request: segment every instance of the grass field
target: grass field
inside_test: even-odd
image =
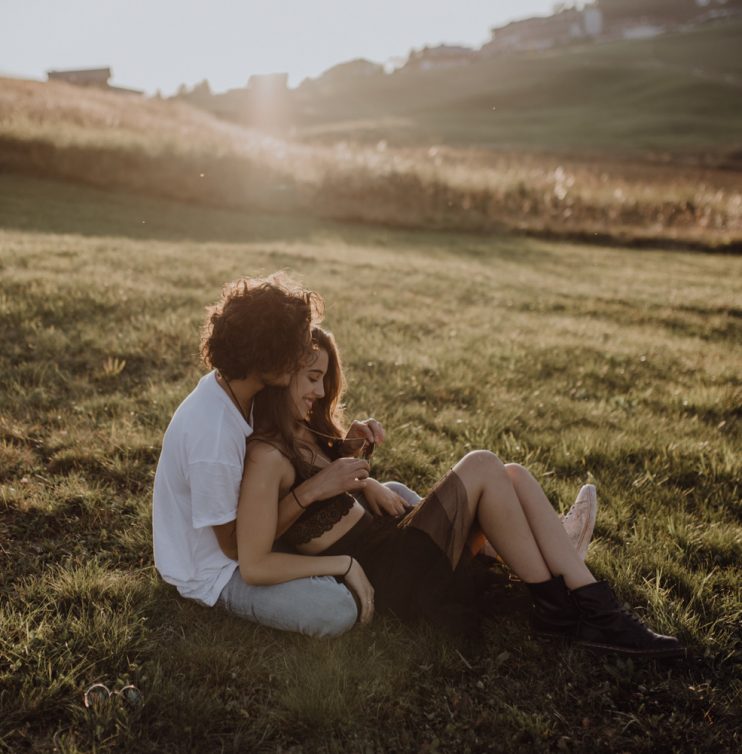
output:
[[[484,232],[516,230],[547,237],[626,245],[724,250],[738,253],[742,248],[742,202],[738,162],[721,147],[710,155],[704,139],[693,155],[638,158],[607,149],[600,153],[547,154],[548,138],[536,152],[510,152],[442,146],[391,147],[383,140],[368,146],[343,141],[330,145],[279,139],[221,120],[181,103],[149,100],[58,84],[0,79],[0,171],[65,180],[210,206],[255,211],[301,212],[310,216],[405,228]],[[734,131],[734,115],[723,111],[720,115]],[[677,124],[665,123],[668,144]],[[468,116],[454,107],[450,114],[465,122]]]
[[[287,216],[248,214],[189,206],[36,179],[1,176],[0,181],[0,563],[0,750],[9,752],[348,751],[739,751],[740,491],[740,304],[742,261],[739,257],[559,244],[516,237],[397,231]],[[580,650],[531,638],[518,585],[505,586],[481,646],[458,645],[426,629],[407,628],[383,619],[331,642],[280,634],[183,601],[158,579],[151,562],[150,484],[169,415],[198,379],[197,332],[204,310],[228,278],[286,268],[327,297],[327,323],[337,335],[349,370],[349,416],[375,415],[386,424],[390,440],[373,459],[378,478],[401,478],[423,491],[465,451],[483,446],[535,470],[557,509],[566,509],[582,482],[595,481],[602,502],[589,562],[656,629],[677,634],[693,653],[688,662],[665,665],[595,657]],[[114,687],[134,682],[144,694],[144,706],[135,710],[113,702],[91,712],[82,706],[82,691],[97,680]]]

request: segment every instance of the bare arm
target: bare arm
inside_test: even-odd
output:
[[[314,495],[311,478],[293,489],[295,493],[290,493],[282,498],[278,505],[277,525],[275,535],[276,540],[282,536],[300,516],[304,511],[304,509],[319,499]],[[296,501],[300,501],[301,505]]]
[[[348,556],[307,556],[272,552],[278,517],[278,506],[281,486],[288,487],[293,479],[293,468],[281,453],[271,446],[255,441],[249,446],[239,500],[236,531],[240,573],[245,582],[252,585],[264,585],[280,583],[303,577],[327,575],[341,576],[347,571],[350,561]]]
[[[220,548],[227,557],[238,562],[237,531],[237,522],[235,520],[221,525],[212,526]],[[278,506],[279,510],[277,530],[275,538],[278,539],[297,519],[304,510],[297,503],[293,494],[289,493],[281,499]],[[309,494],[303,494],[301,485],[296,488],[299,498],[305,506],[314,501]]]
[[[369,467],[367,461],[351,458],[336,460],[316,475],[299,485],[291,492],[282,497],[278,505],[277,525],[274,537],[278,539],[297,519],[307,507],[320,500],[326,499],[345,491],[361,490],[365,488]],[[228,523],[212,527],[222,552],[231,559],[238,560],[237,531],[236,520]],[[267,451],[258,453],[259,456],[268,455]],[[289,469],[285,465],[284,472]]]
[[[364,460],[350,457],[335,460],[315,475],[293,489],[296,494],[290,493],[282,498],[278,506],[277,526],[275,536],[280,537],[302,513],[303,509],[318,501],[330,498],[341,493],[364,489],[368,480],[369,464]]]

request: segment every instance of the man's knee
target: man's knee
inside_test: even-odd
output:
[[[222,603],[231,612],[263,625],[276,629],[295,632],[314,637],[327,637],[338,636],[353,627],[357,618],[356,604],[348,589],[331,576],[299,579],[271,586],[249,586],[238,577],[233,579],[223,593]]]
[[[313,591],[313,602],[311,610],[311,615],[307,615],[301,632],[310,636],[327,638],[339,636],[352,629],[358,619],[358,612],[355,600],[349,590],[344,585],[328,580],[320,585],[316,585]]]
[[[422,498],[413,490],[401,482],[395,481],[389,481],[382,484],[398,495],[409,505],[416,505]]]

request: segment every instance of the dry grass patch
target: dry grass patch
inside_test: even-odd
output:
[[[692,247],[739,250],[742,230],[742,198],[735,172],[685,161],[677,165],[611,155],[586,157],[518,152],[502,152],[446,146],[392,148],[383,140],[372,146],[344,141],[333,145],[315,145],[267,136],[217,119],[186,104],[142,99],[106,92],[92,92],[60,83],[39,83],[0,79],[0,164],[8,171],[77,181],[101,187],[114,187],[212,206],[277,211],[298,211],[322,217],[401,227],[483,232],[506,229],[587,240],[641,245],[676,244]]]

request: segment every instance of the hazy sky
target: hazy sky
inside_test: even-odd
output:
[[[114,84],[170,94],[182,83],[190,85],[207,78],[215,91],[244,85],[251,73],[289,72],[292,87],[308,76],[315,76],[336,63],[362,56],[383,63],[426,44],[450,43],[478,46],[489,38],[489,28],[515,18],[549,13],[555,0],[101,0],[0,0],[0,74],[45,79],[47,69],[111,66]]]

